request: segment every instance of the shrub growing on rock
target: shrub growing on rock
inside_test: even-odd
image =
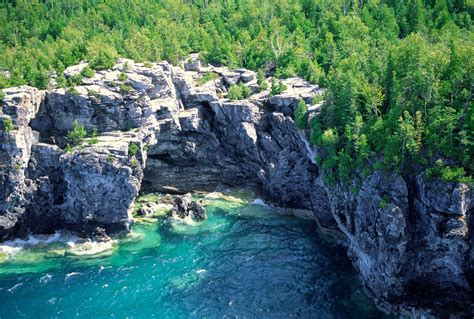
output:
[[[250,87],[246,86],[245,86],[241,84],[241,87],[244,98],[245,98],[249,97],[252,93],[252,91]]]
[[[4,118],[3,123],[3,130],[7,133],[8,133],[14,129],[13,122],[11,119],[12,118]]]
[[[251,95],[252,91],[251,91],[250,87],[245,86],[241,83],[240,83],[236,85],[231,85],[228,92],[228,96],[227,97],[231,100],[241,100],[246,98]]]
[[[425,170],[426,176],[428,178],[441,178],[444,182],[449,182],[472,183],[472,176],[468,175],[463,167],[453,167],[446,165],[442,159],[438,159],[432,167]]]
[[[287,88],[285,84],[280,80],[279,79],[278,84],[275,79],[272,79],[272,83],[270,95],[271,96],[277,95],[283,93]]]
[[[109,155],[107,155],[106,158],[105,158],[108,163],[112,164],[115,160],[115,158],[113,156]]]
[[[68,78],[68,84],[69,86],[73,86],[81,84],[82,82],[83,77],[82,74],[75,74]]]
[[[67,137],[71,145],[77,145],[87,136],[87,132],[84,126],[80,124],[79,124],[76,119],[73,124],[73,126],[72,130],[68,133]]]
[[[197,80],[198,84],[199,85],[201,86],[210,81],[213,80],[217,79],[219,76],[214,72],[206,72],[202,77]]]
[[[241,87],[237,85],[233,85],[229,87],[229,88],[227,97],[231,100],[241,100],[245,97],[243,97],[243,93]]]
[[[267,83],[264,75],[262,70],[259,70],[257,74],[257,83],[259,87],[260,91],[265,91],[268,87],[268,83]]]
[[[308,108],[304,100],[300,100],[296,109],[294,113],[295,122],[296,126],[300,129],[304,129],[308,128],[308,115],[307,117]]]
[[[77,95],[80,93],[73,87],[67,89],[67,93],[75,95]]]
[[[82,70],[80,74],[84,77],[88,78],[92,78],[95,74],[95,71],[89,67],[88,66],[86,67]]]
[[[115,50],[105,48],[93,53],[89,63],[89,65],[92,69],[97,70],[103,70],[108,69],[114,66],[115,62],[116,55]]]
[[[139,147],[137,144],[133,143],[132,142],[129,146],[129,148],[128,153],[130,157],[133,157],[138,153]]]
[[[125,93],[127,93],[131,92],[132,88],[130,85],[125,84],[121,84],[120,86],[120,90]]]
[[[71,153],[73,151],[73,147],[69,144],[68,143],[64,149],[65,152],[67,153]]]
[[[122,82],[127,80],[128,78],[128,76],[123,72],[121,72],[118,78],[119,81],[123,81]]]
[[[88,141],[87,140],[88,144],[92,145],[93,144],[97,144],[99,141],[98,137],[98,133],[97,128],[94,128],[93,131],[90,136],[91,137]]]
[[[65,77],[63,77],[65,76],[61,74],[59,75],[58,76],[56,80],[56,87],[59,88],[65,88],[68,84],[68,83]]]

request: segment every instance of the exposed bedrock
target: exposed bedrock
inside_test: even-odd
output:
[[[30,232],[48,233],[61,229],[75,230],[89,237],[105,231],[109,234],[129,229],[132,222],[131,206],[139,192],[156,191],[181,194],[225,187],[246,186],[258,188],[265,200],[279,207],[312,213],[322,227],[347,237],[349,255],[377,305],[386,310],[439,317],[451,314],[468,317],[473,315],[474,241],[473,193],[469,185],[427,180],[423,175],[405,176],[378,171],[369,176],[356,178],[350,185],[325,185],[323,177],[314,161],[315,152],[295,126],[291,116],[300,98],[311,104],[313,97],[322,93],[319,88],[296,78],[286,80],[287,92],[269,98],[269,90],[259,93],[255,75],[251,71],[201,66],[197,60],[186,66],[187,70],[164,63],[156,63],[149,66],[122,59],[113,69],[98,72],[68,92],[63,89],[42,91],[29,87],[7,88],[0,111],[0,240]],[[246,100],[230,101],[225,98],[228,87],[240,81],[254,93]],[[66,147],[75,121],[85,127],[90,136],[71,148]],[[88,64],[84,63],[65,71],[66,76],[73,76]],[[216,73],[213,79],[204,83],[199,79],[210,72]],[[313,111],[322,106],[309,106]]]
[[[340,186],[326,187],[333,215],[340,229],[347,236],[349,244],[349,256],[360,273],[366,287],[370,294],[381,308],[395,312],[402,312],[410,316],[447,317],[451,316],[469,317],[474,313],[473,292],[473,219],[473,194],[467,185],[433,180],[427,181],[422,174],[403,178],[399,175],[384,173],[379,171],[363,179],[361,188],[356,194]]]

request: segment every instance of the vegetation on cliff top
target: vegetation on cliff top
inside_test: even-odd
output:
[[[110,67],[118,55],[141,61],[167,60],[174,63],[191,52],[200,52],[204,61],[258,70],[261,81],[262,70],[281,78],[297,75],[327,88],[325,107],[311,122],[312,142],[326,149],[319,161],[330,176],[346,180],[358,168],[363,174],[380,167],[396,170],[406,169],[407,164],[430,167],[428,173],[440,176],[447,180],[469,180],[474,171],[474,113],[472,105],[472,92],[474,84],[474,40],[472,32],[472,18],[474,6],[470,0],[414,0],[400,1],[378,0],[236,0],[232,1],[202,0],[187,1],[119,0],[47,0],[0,1],[0,87],[28,84],[41,88],[46,87],[53,70],[60,73],[67,67],[87,58],[92,69],[99,70]],[[299,127],[307,127],[302,121],[308,117],[298,113]],[[284,88],[273,84],[272,93]],[[84,76],[93,76],[93,70],[86,70]],[[240,98],[239,88],[234,88],[236,99]]]

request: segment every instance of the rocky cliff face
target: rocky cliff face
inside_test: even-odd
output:
[[[349,242],[349,256],[360,273],[369,292],[381,308],[414,316],[422,313],[444,318],[451,314],[468,317],[474,312],[472,290],[473,278],[472,267],[473,263],[472,248],[473,244],[472,233],[473,226],[472,217],[472,193],[467,185],[426,180],[422,174],[412,177],[404,177],[394,174],[376,172],[363,180],[360,191],[353,193],[340,186],[326,187],[333,215],[339,227],[347,237]]]
[[[313,151],[293,123],[292,114],[300,98],[311,104],[313,96],[321,93],[319,88],[296,78],[286,80],[288,91],[269,98],[269,92],[259,92],[255,74],[246,70],[231,71],[221,67],[201,67],[198,61],[187,63],[184,70],[166,63],[147,65],[121,59],[113,69],[98,72],[91,78],[84,78],[72,93],[61,89],[41,91],[28,87],[6,89],[0,119],[3,130],[0,134],[0,239],[32,232],[46,233],[61,229],[70,229],[90,235],[102,228],[111,233],[128,229],[133,220],[129,208],[139,192],[155,191],[181,193],[199,190],[212,190],[219,187],[243,185],[258,187],[269,201],[280,207],[310,211],[325,229],[341,232],[347,237],[350,257],[359,271],[367,289],[379,306],[389,311],[411,313],[432,311],[435,316],[443,316],[451,312],[468,316],[474,314],[472,294],[474,266],[473,235],[473,193],[467,185],[425,180],[424,175],[406,176],[377,172],[356,182],[361,184],[359,192],[340,185],[326,185],[313,158]],[[97,132],[98,137],[86,138],[69,152],[64,150],[75,120],[90,132]],[[242,82],[253,94],[246,100],[230,101],[225,98],[229,85]],[[65,70],[66,77],[77,74],[86,64]]]

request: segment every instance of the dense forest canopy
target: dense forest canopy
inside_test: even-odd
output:
[[[408,172],[412,169],[422,167],[430,175],[437,175],[448,181],[469,181],[474,171],[474,113],[472,105],[472,94],[474,83],[474,42],[472,28],[474,2],[470,0],[199,0],[192,1],[163,0],[1,0],[0,5],[0,88],[24,84],[45,88],[53,71],[59,74],[67,67],[86,58],[95,70],[110,67],[116,57],[123,56],[139,61],[167,60],[173,63],[193,52],[201,52],[204,61],[236,67],[240,66],[273,74],[281,78],[299,75],[326,88],[325,108],[307,124],[304,119],[307,107],[301,103],[296,113],[299,127],[312,129],[311,142],[320,146],[324,150],[318,158],[329,179],[347,181],[354,171],[364,174],[379,168]],[[66,80],[59,76],[58,85],[67,85]]]

